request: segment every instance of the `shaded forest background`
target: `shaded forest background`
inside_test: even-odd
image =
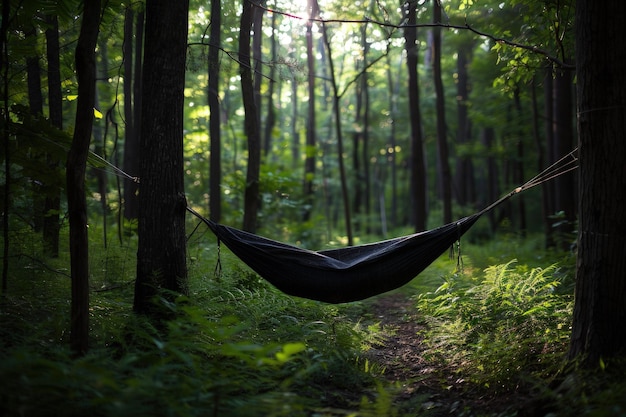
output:
[[[217,27],[206,4],[190,4],[184,116],[185,193],[190,204],[203,209],[212,219],[314,248],[339,238],[346,242],[365,235],[388,236],[400,228],[425,229],[473,212],[508,192],[574,148],[573,68],[566,63],[572,58],[572,11],[552,5],[445,3],[442,16],[435,16],[431,3],[407,3],[403,9],[377,1],[367,5],[334,3],[302,6],[317,13],[311,22],[291,3],[254,7],[250,63],[252,72],[259,154],[250,156],[240,81],[240,56],[238,52],[239,4],[223,4]],[[106,4],[96,54],[97,78],[92,162],[95,168],[88,172],[91,210],[107,223],[105,240],[130,234],[137,216],[136,181],[118,176],[112,167],[95,161],[97,155],[133,177],[138,176],[142,73],[143,5]],[[76,94],[71,46],[79,31],[68,4],[50,5],[51,10],[33,6],[33,14],[41,17],[20,42],[21,59],[13,53],[11,70],[21,76],[11,78],[11,110],[20,118],[25,146],[16,147],[13,162],[21,171],[13,177],[16,194],[58,200],[66,141],[49,116],[53,107],[61,110],[56,126],[72,126]],[[481,231],[486,238],[506,219],[513,231],[544,231],[548,245],[553,245],[554,224],[570,225],[576,214],[574,176],[546,184],[544,192],[521,196],[500,212],[494,213]],[[49,209],[26,198],[13,203],[22,220],[36,227],[55,220]],[[245,225],[245,188],[258,181],[257,208]],[[46,13],[58,15],[61,50],[49,45],[53,30]],[[58,52],[60,85],[51,88],[52,58]],[[209,135],[211,114],[217,119],[220,134]],[[209,109],[210,98],[219,104],[219,115]],[[39,133],[46,128],[59,138],[54,140]],[[60,94],[61,102],[53,105],[49,95]],[[402,27],[411,18],[420,27]],[[417,34],[415,46],[405,40]],[[249,165],[258,158],[256,174]]]
[[[423,358],[443,367],[425,378],[427,393],[415,396],[389,378],[371,353],[394,339],[394,324],[383,323],[373,316],[387,298],[337,307],[286,297],[239,265],[192,219],[185,219],[185,203],[218,222],[312,249],[354,245],[432,228],[480,210],[576,149],[576,87],[581,114],[619,108],[619,95],[606,94],[598,101],[584,81],[596,79],[605,62],[574,47],[574,2],[375,1],[237,2],[95,2],[52,1],[4,1],[2,6],[3,154],[3,354],[0,370],[17,384],[3,388],[2,408],[36,415],[58,409],[58,399],[71,395],[78,414],[98,409],[104,415],[171,410],[173,414],[304,415],[308,413],[390,415],[418,410],[433,415],[480,409],[493,415],[513,415],[530,404],[539,416],[556,409],[622,412],[624,385],[617,382],[622,333],[617,331],[623,312],[619,246],[599,240],[607,226],[596,219],[616,220],[620,207],[604,197],[623,180],[613,175],[615,155],[624,154],[614,134],[592,142],[589,129],[580,130],[587,176],[563,175],[515,197],[477,224],[465,240],[474,253],[457,257],[468,270],[434,267],[400,293],[406,300],[393,305],[421,312]],[[601,190],[582,205],[586,219],[578,232],[578,190]],[[581,359],[601,374],[576,373],[579,362],[562,363],[572,332],[569,360]],[[576,283],[573,279],[578,234],[584,245]],[[451,403],[433,401],[451,388],[461,394]],[[612,301],[597,314],[596,296]],[[585,26],[602,21],[594,8]],[[585,116],[619,133],[618,125]],[[612,91],[612,82],[596,84],[597,91]],[[440,385],[453,375],[464,375],[446,388]],[[146,393],[166,393],[143,403]],[[592,41],[578,33],[577,46]],[[511,404],[496,400],[503,393]]]

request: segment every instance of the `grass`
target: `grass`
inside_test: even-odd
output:
[[[344,416],[439,415],[429,405],[447,392],[419,391],[409,398],[398,398],[398,386],[388,381],[384,369],[365,354],[372,346],[383,347],[389,331],[371,312],[371,301],[336,306],[285,296],[247,269],[224,248],[221,253],[222,275],[214,276],[217,259],[213,236],[194,232],[189,243],[190,296],[168,302],[169,297],[155,298],[155,303],[176,317],[159,329],[132,313],[135,242],[129,240],[123,245],[111,240],[106,248],[94,240],[91,245],[91,353],[75,360],[68,351],[69,297],[68,257],[65,249],[59,259],[43,259],[36,236],[24,231],[15,240],[8,294],[2,299],[0,318],[0,414],[30,416],[126,416]],[[538,409],[555,416],[576,414],[592,416],[625,415],[626,384],[621,380],[622,362],[608,363],[603,375],[586,376],[582,371],[568,372],[568,377],[560,379],[569,333],[573,289],[572,256],[541,251],[539,239],[504,236],[497,241],[479,245],[462,241],[463,271],[456,271],[457,262],[444,255],[414,281],[398,291],[414,300],[416,311],[428,327],[420,337],[426,345],[425,358],[437,365],[439,375],[452,374],[467,380],[465,396],[501,397],[527,400],[540,399]],[[454,408],[457,415],[518,415],[515,407],[489,411],[490,404],[469,403],[478,407]]]

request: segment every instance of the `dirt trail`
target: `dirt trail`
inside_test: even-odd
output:
[[[493,400],[470,393],[465,381],[457,376],[452,369],[447,370],[435,363],[430,362],[424,358],[425,347],[421,333],[427,328],[420,319],[414,301],[402,294],[393,293],[378,298],[372,302],[372,310],[375,320],[379,320],[384,328],[390,331],[391,335],[380,344],[371,348],[366,355],[369,360],[384,369],[383,377],[391,383],[398,385],[399,391],[397,400],[403,411],[414,412],[427,409],[435,416],[444,415],[474,415],[463,413],[468,410],[487,409],[502,408],[504,404],[493,404]]]

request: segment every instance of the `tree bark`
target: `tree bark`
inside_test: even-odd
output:
[[[471,61],[472,50],[474,42],[466,39],[457,50],[457,134],[456,141],[457,145],[463,146],[471,141],[471,122],[468,113],[468,106],[470,89],[469,84],[469,76],[467,68]],[[456,197],[457,201],[460,205],[475,204],[475,189],[474,170],[472,160],[466,153],[456,154]]]
[[[626,157],[626,84],[623,79],[626,69],[626,27],[618,17],[626,15],[626,2],[598,2],[594,0],[578,0],[576,6],[576,51],[579,151],[579,172],[580,213],[578,243],[578,260],[574,310],[569,359],[580,359],[588,367],[597,368],[601,362],[625,353],[626,331],[623,324],[626,320],[626,278],[626,224],[624,191],[626,187],[624,164]]]
[[[410,135],[410,166],[411,222],[414,226],[416,232],[426,230],[427,214],[427,203],[426,172],[421,115],[418,73],[418,59],[417,30],[415,26],[410,26],[416,24],[416,14],[417,0],[410,0],[404,4],[404,11],[408,26],[404,28],[405,48],[407,56],[409,112],[411,130]]]
[[[274,98],[277,58],[277,44],[278,40],[275,36],[271,36],[270,40],[271,42],[270,52],[271,56],[270,61],[270,68],[267,105],[267,113],[264,130],[264,137],[263,144],[265,156],[269,155],[271,151],[273,133],[276,122],[276,112]],[[276,13],[272,13],[271,18],[271,30],[273,34],[276,29]],[[278,96],[280,98],[280,92]]]
[[[211,0],[211,21],[210,42],[207,60],[208,66],[208,88],[207,93],[210,112],[209,126],[210,140],[209,194],[209,216],[212,221],[219,222],[221,218],[221,127],[219,85],[220,68],[219,63],[219,49],[221,45],[221,0]]]
[[[29,110],[33,118],[38,118],[43,117],[43,97],[41,85],[41,71],[40,58],[36,55],[26,57],[27,89]],[[41,232],[43,225],[45,198],[41,185],[42,181],[31,181],[32,191],[32,225],[35,232]],[[37,31],[33,25],[26,34],[26,41],[34,45],[37,43]]]
[[[9,113],[10,104],[9,97],[9,69],[10,63],[8,49],[9,51],[8,43],[9,27],[11,10],[9,1],[2,1],[2,18],[0,22],[0,70],[2,74],[2,118],[2,131],[4,146],[4,164],[5,186],[3,192],[3,211],[2,215],[3,243],[2,289],[2,296],[6,295],[8,288],[9,252],[9,223],[11,188],[11,164],[9,140],[10,136],[9,124],[11,120]]]
[[[532,106],[532,120],[533,136],[536,148],[537,156],[537,172],[542,172],[546,167],[546,155],[544,143],[542,143],[540,132],[540,116],[536,90],[536,79],[533,77],[530,87]],[[549,181],[541,182],[542,204],[542,220],[545,239],[545,245],[546,249],[552,246],[551,241],[552,229],[549,216],[551,214],[549,206],[550,196]]]
[[[260,175],[261,137],[259,128],[257,108],[255,100],[253,73],[251,63],[251,33],[255,7],[250,1],[245,1],[242,6],[243,10],[241,15],[239,45],[239,55],[242,95],[245,114],[245,131],[247,138],[248,151],[246,180],[244,196],[244,207],[243,230],[255,233],[257,228],[257,216],[260,205],[259,189],[260,185]]]
[[[58,20],[56,16],[46,16],[46,21],[50,27],[45,31],[46,39],[46,55],[48,63],[47,75],[48,81],[48,97],[49,115],[52,125],[61,130],[63,129],[62,98],[60,68],[60,48],[59,41]],[[58,257],[59,253],[59,241],[60,225],[59,221],[60,205],[60,198],[61,190],[59,185],[55,182],[47,188],[44,206],[44,213],[43,226],[42,230],[45,254],[52,257]],[[58,169],[59,161],[48,157],[48,164],[50,169],[54,170]]]
[[[124,171],[132,176],[137,176],[139,156],[139,139],[138,135],[140,119],[136,118],[137,114],[134,109],[135,94],[136,90],[133,88],[134,74],[134,70],[140,70],[140,68],[134,68],[133,55],[135,14],[131,6],[127,6],[125,14],[124,25],[123,61],[124,77],[123,87],[124,95],[124,107],[125,131],[123,161]],[[128,178],[124,178],[123,191],[123,214],[126,219],[136,219],[138,215],[137,193],[138,189],[138,184],[134,181]]]
[[[337,84],[335,76],[335,71],[331,47],[326,26],[322,23],[322,34],[328,54],[328,59],[330,78],[333,94],[333,111],[337,141],[337,152],[341,191],[344,213],[344,220],[348,246],[353,246],[352,220],[348,187],[345,169],[343,140],[341,122],[340,98]]]
[[[449,154],[447,140],[447,132],[445,106],[445,100],[441,70],[441,30],[438,26],[433,29],[433,73],[436,97],[436,106],[438,157],[440,180],[440,193],[443,204],[443,220],[444,224],[452,222],[451,175],[449,160]],[[441,23],[441,7],[440,0],[433,0],[433,22],[437,24]]]
[[[84,3],[81,27],[77,45],[75,58],[78,83],[78,100],[73,140],[68,154],[66,168],[68,211],[69,216],[70,238],[71,290],[72,297],[71,308],[70,346],[75,355],[84,355],[88,349],[89,321],[89,279],[87,214],[85,188],[85,173],[94,115],[93,110],[95,98],[95,49],[99,31],[100,13],[100,0],[94,0]]]
[[[184,192],[183,169],[183,111],[188,22],[188,1],[152,0],[146,3],[146,9],[143,84],[143,108],[141,120],[140,149],[141,160],[140,165],[137,271],[135,287],[134,310],[158,319],[161,315],[152,302],[159,289],[180,293],[187,293],[186,243],[185,226],[186,202]]]
[[[557,69],[553,84],[553,104],[554,108],[553,113],[553,153],[556,161],[571,151],[575,143],[573,104],[573,94],[572,73],[568,70]],[[564,213],[564,218],[556,229],[557,241],[563,250],[570,250],[577,214],[575,177],[573,172],[557,177],[554,182],[555,198],[555,211]]]
[[[314,186],[316,146],[316,124],[315,93],[315,58],[313,44],[313,21],[307,21],[306,32],[306,40],[308,79],[308,102],[304,170],[304,204],[303,221],[305,222],[310,220],[312,210],[314,202]],[[319,11],[319,6],[317,0],[307,0],[307,7],[310,18],[317,18]]]

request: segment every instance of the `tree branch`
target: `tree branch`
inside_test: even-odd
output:
[[[409,25],[404,21],[399,24],[395,24],[388,21],[379,21],[365,17],[362,19],[333,19],[311,18],[300,16],[290,13],[268,8],[256,3],[252,3],[257,7],[271,13],[275,13],[290,18],[325,24],[331,23],[374,24],[382,27],[386,27],[396,29],[400,29],[409,27],[424,28],[441,27],[439,28],[458,30],[467,30],[481,37],[487,38],[495,42],[503,44],[515,48],[526,50],[543,56],[551,62],[564,69],[574,69],[575,65],[567,63],[557,57],[546,50],[535,45],[529,45],[520,43],[484,32],[473,27],[467,23],[464,25],[458,25],[442,23],[422,23]]]

